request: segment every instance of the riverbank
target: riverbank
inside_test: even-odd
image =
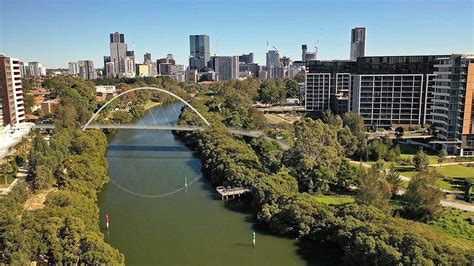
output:
[[[300,253],[309,254],[308,250],[303,252],[294,239],[280,238],[255,228],[252,213],[238,212],[226,208],[228,203],[218,200],[215,190],[203,176],[201,162],[194,152],[186,147],[184,143],[171,132],[167,131],[137,130],[119,130],[108,136],[109,145],[107,155],[111,183],[104,186],[99,195],[100,218],[109,215],[110,219],[110,226],[108,231],[102,218],[99,225],[108,243],[117,248],[126,256],[126,265],[306,265],[304,258]],[[157,123],[169,122],[174,124],[177,120],[182,106],[181,103],[172,103],[153,108],[133,123],[151,123],[154,118]],[[325,261],[324,248],[312,258],[316,261]],[[257,248],[252,245],[252,232],[256,231]],[[184,187],[185,177],[188,182],[187,188]]]

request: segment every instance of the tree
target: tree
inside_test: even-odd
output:
[[[301,99],[301,96],[298,83],[293,79],[288,79],[285,81],[286,93],[286,97],[289,98],[296,98]]]
[[[404,134],[404,128],[402,127],[397,127],[395,130],[395,134],[397,139],[402,139],[402,138]]]
[[[435,171],[426,171],[426,170],[416,174],[410,181],[406,192],[404,195],[404,199],[407,203],[406,211],[413,217],[423,221],[429,221],[439,216],[442,211],[440,204],[440,200],[443,194],[440,189],[436,186],[437,176]]]
[[[286,94],[286,90],[285,83],[280,79],[269,79],[262,83],[258,92],[259,92],[259,100],[264,103],[279,104],[280,104],[285,101]]]
[[[413,158],[413,162],[416,170],[419,171],[423,171],[428,169],[429,161],[427,156],[424,152],[422,148],[419,149],[419,150]]]
[[[399,172],[396,169],[394,164],[392,163],[388,169],[387,168],[386,177],[387,182],[391,185],[391,189],[392,195],[396,195],[395,194],[400,186],[401,186],[402,180],[401,180]]]
[[[446,157],[448,154],[446,149],[443,145],[443,147],[440,151],[438,155],[438,163],[443,163],[445,161]]]
[[[357,140],[357,150],[355,154],[358,157],[362,159],[367,159],[368,154],[367,147],[367,137],[365,133],[365,126],[363,117],[357,114],[352,112],[348,112],[343,115],[343,125],[348,126]]]
[[[298,178],[300,187],[303,191],[308,191],[310,180],[312,180],[315,189],[320,192],[328,191],[330,184],[338,183],[336,173],[341,164],[342,147],[337,140],[337,132],[330,126],[324,123],[320,120],[312,120],[309,117],[294,123],[295,136],[297,140],[294,146],[285,153],[284,160],[284,164],[293,169],[294,173]]]
[[[367,172],[361,175],[359,179],[359,184],[357,196],[357,202],[361,204],[374,206],[386,212],[390,212],[390,207],[389,203],[391,196],[391,194],[388,188],[387,183],[385,180],[382,172],[374,168],[370,168]]]
[[[0,177],[3,177],[4,184],[8,184],[8,180],[12,177],[15,171],[15,169],[13,165],[11,163],[7,162],[6,163],[2,163],[0,166]]]

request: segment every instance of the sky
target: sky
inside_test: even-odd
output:
[[[265,64],[265,54],[268,48],[267,43],[278,48],[282,55],[290,56],[294,60],[301,60],[301,44],[307,44],[311,52],[317,44],[319,48],[319,59],[349,59],[351,28],[361,26],[367,28],[366,55],[385,55],[442,54],[474,52],[474,0],[325,0],[321,1],[311,0],[155,0],[0,0],[0,52],[24,61],[40,61],[48,68],[67,68],[67,63],[79,60],[93,60],[97,68],[103,67],[103,55],[109,55],[109,34],[116,31],[124,33],[129,50],[134,50],[138,62],[142,62],[144,52],[151,52],[154,61],[172,52],[177,63],[188,65],[189,47],[189,34],[206,34],[210,36],[211,54],[224,55],[236,55],[253,52],[257,63]]]

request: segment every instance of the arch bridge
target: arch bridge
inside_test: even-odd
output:
[[[210,124],[201,113],[185,100],[176,94],[161,88],[151,87],[139,87],[122,92],[109,100],[96,111],[86,124],[81,127],[83,131],[90,129],[129,129],[152,130],[162,130],[185,131],[200,131],[210,126]],[[93,121],[99,116],[101,112],[115,100],[129,93],[144,90],[157,91],[173,97],[191,109],[203,122],[205,126],[172,125],[170,124],[152,124],[148,125],[142,124],[93,124]],[[228,130],[231,134],[252,137],[256,138],[262,136],[263,132],[259,130],[247,130],[243,129],[229,128]],[[33,127],[40,129],[53,129],[55,125],[47,124],[40,124]]]

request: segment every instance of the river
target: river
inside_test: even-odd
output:
[[[121,130],[109,136],[109,147],[107,155],[111,182],[104,187],[99,195],[101,222],[100,226],[107,242],[126,255],[126,265],[304,265],[308,263],[296,241],[256,232],[256,248],[252,244],[252,234],[254,230],[250,215],[230,210],[224,206],[224,202],[216,199],[216,193],[202,176],[200,160],[178,139],[170,131],[138,130]],[[176,122],[181,104],[176,103],[154,108],[143,117],[134,122],[138,123],[157,123]],[[109,231],[106,229],[104,218],[107,213],[110,219]],[[187,190],[183,185],[188,182]]]

